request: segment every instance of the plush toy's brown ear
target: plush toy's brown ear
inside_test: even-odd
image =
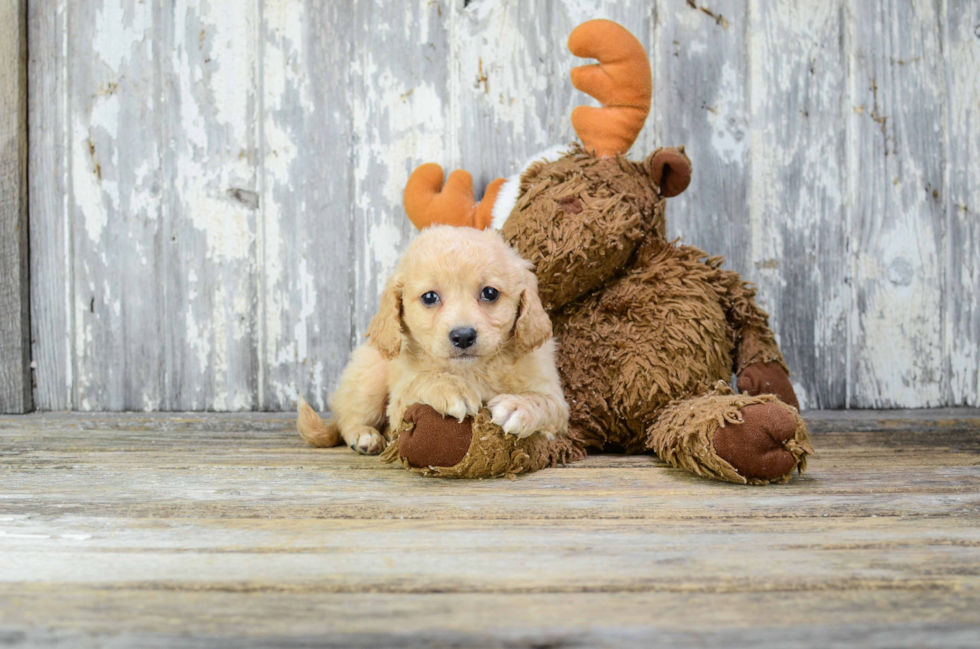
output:
[[[533,272],[528,269],[525,287],[522,293],[518,309],[518,313],[513,332],[513,342],[519,356],[529,353],[547,341],[552,335],[552,324],[539,298],[537,288],[537,280]]]
[[[367,334],[370,339],[370,344],[376,348],[386,360],[393,360],[400,352],[402,340],[402,320],[401,316],[402,304],[402,287],[397,275],[393,275],[388,281],[381,295],[378,311],[369,325]]]
[[[666,197],[673,197],[682,193],[690,184],[692,172],[692,166],[690,160],[684,152],[684,146],[676,148],[672,147],[665,147],[657,149],[648,159],[650,177],[654,184],[659,187],[661,196]]]

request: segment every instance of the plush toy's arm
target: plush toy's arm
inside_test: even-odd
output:
[[[740,392],[751,395],[774,394],[785,403],[799,409],[799,403],[788,377],[789,371],[768,322],[768,314],[754,302],[755,289],[734,271],[722,271],[726,292],[724,299],[727,320],[732,333],[735,350],[733,361],[733,371],[738,378],[737,383]]]

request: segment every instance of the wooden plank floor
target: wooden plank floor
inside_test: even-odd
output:
[[[313,450],[300,444],[289,415],[26,416],[0,418],[0,646],[219,647],[281,646],[702,647],[761,646],[980,647],[980,410],[940,410],[923,412],[810,413],[818,454],[806,475],[782,486],[742,487],[698,479],[650,457],[595,456],[581,463],[512,480],[460,482],[425,479],[341,449]]]

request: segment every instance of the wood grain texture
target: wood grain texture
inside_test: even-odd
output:
[[[157,37],[158,15],[151,4],[111,1],[104,3],[63,3],[59,10],[65,14],[66,46],[62,62],[66,70],[66,153],[69,175],[67,217],[71,228],[69,271],[73,349],[73,405],[82,409],[130,409],[143,407],[143,401],[162,403],[167,389],[163,382],[167,361],[165,316],[171,288],[165,278],[163,204],[173,191],[164,191],[163,159],[173,148],[162,136],[166,110],[161,105],[158,94],[164,85]]]
[[[894,3],[884,0],[851,6],[848,27],[852,113],[849,122],[851,145],[848,173],[852,212],[849,226],[853,274],[848,405],[852,407],[896,407],[912,402],[922,406],[944,405],[948,377],[943,370],[944,219],[943,198],[947,187],[944,179],[945,97],[939,4],[931,1]]]
[[[303,445],[285,415],[35,415],[0,418],[0,472],[5,478],[0,507],[0,637],[10,646],[397,646],[763,646],[969,647],[980,631],[980,434],[980,410],[955,409],[930,412],[813,413],[818,453],[805,476],[780,487],[748,488],[699,479],[644,456],[594,456],[579,463],[510,480],[460,481],[426,479],[343,449],[312,449]]]
[[[0,413],[22,413],[32,410],[29,289],[28,228],[28,184],[27,161],[28,139],[27,110],[27,0],[11,0],[0,5]]]
[[[748,606],[745,594],[639,593],[615,598],[603,593],[435,594],[419,597],[385,594],[326,594],[262,592],[181,592],[126,589],[110,590],[80,588],[56,591],[42,586],[18,587],[18,591],[0,586],[4,608],[17,623],[8,625],[5,639],[14,646],[93,647],[284,647],[299,646],[372,648],[379,647],[501,647],[524,649],[547,647],[668,647],[725,649],[736,645],[762,648],[848,646],[887,649],[924,646],[969,649],[975,645],[977,595],[972,591],[950,594],[925,590],[857,591],[827,598],[824,593],[754,593]],[[58,628],[47,627],[53,610],[64,623]],[[179,635],[180,628],[200,629],[200,633]],[[328,623],[343,618],[343,626]]]
[[[415,0],[399,3],[292,0],[145,2],[135,0],[30,3],[30,182],[32,326],[36,407],[48,410],[289,410],[300,393],[322,410],[352,347],[362,341],[385,279],[414,232],[401,209],[401,192],[411,170],[426,160],[472,172],[478,197],[491,179],[511,174],[534,152],[575,138],[568,116],[576,105],[595,102],[570,86],[567,37],[574,25],[599,16],[622,22],[648,47],[654,73],[654,106],[632,154],[643,158],[658,145],[685,145],[695,164],[692,187],[667,205],[669,234],[728,258],[727,265],[758,284],[804,407],[908,407],[977,404],[980,359],[977,123],[980,54],[975,3],[956,0],[907,3],[777,2],[770,0],[614,1]]]
[[[65,117],[68,104],[66,62],[68,12],[63,2],[28,2],[29,53],[29,172],[30,256],[32,360],[36,367],[34,397],[35,407],[40,410],[64,411],[74,408],[74,338],[71,271],[72,239],[72,222],[68,215],[70,176],[68,129]]]
[[[354,170],[348,162],[352,144],[351,67],[339,63],[351,57],[350,37],[354,16],[350,3],[326,2],[266,2],[261,4],[260,48],[256,53],[262,72],[261,115],[256,126],[262,138],[260,160],[261,178],[255,200],[260,203],[259,258],[260,274],[258,360],[258,409],[292,410],[300,393],[320,410],[326,408],[326,399],[347,360],[352,337],[351,327],[356,309],[348,284],[358,254],[354,244],[353,210]]]
[[[132,372],[125,380],[128,405],[108,409],[218,410],[259,408],[257,330],[260,279],[258,210],[253,197],[259,184],[259,164],[255,156],[259,57],[255,33],[260,14],[256,3],[189,1],[154,5],[153,61],[159,61],[158,98],[156,108],[161,134],[153,140],[170,144],[159,155],[160,191],[147,184],[147,202],[158,204],[157,231],[152,241],[156,251],[140,281],[150,280],[157,272],[164,291],[156,290],[158,314],[154,324],[163,343],[163,355],[152,340],[140,335],[139,351],[162,358],[160,372],[142,386]],[[130,353],[139,353],[135,340]]]
[[[846,401],[847,319],[850,293],[847,284],[847,235],[844,192],[840,189],[846,185],[846,136],[839,127],[850,109],[844,102],[847,85],[842,2],[769,2],[757,0],[750,3],[751,24],[749,30],[751,88],[766,91],[751,93],[750,157],[751,175],[749,208],[751,220],[750,265],[747,274],[759,287],[758,302],[771,313],[770,321],[785,355],[797,394],[812,408],[844,408]]]
[[[980,271],[980,256],[973,251],[980,250],[980,108],[980,6],[975,2],[960,0],[948,0],[944,25],[946,38],[944,51],[948,108],[947,141],[948,147],[946,209],[946,249],[944,311],[946,320],[944,331],[944,351],[949,379],[947,404],[980,405]]]

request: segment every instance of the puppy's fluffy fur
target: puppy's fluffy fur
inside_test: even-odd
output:
[[[475,415],[485,403],[503,432],[523,437],[539,432],[549,436],[565,434],[569,415],[555,364],[550,321],[537,295],[537,283],[530,264],[509,247],[497,231],[435,225],[425,229],[413,240],[382,293],[379,310],[368,328],[369,342],[356,348],[330,401],[334,419],[325,426],[304,400],[300,402],[299,432],[312,445],[333,446],[342,438],[352,449],[365,454],[379,453],[386,443],[380,432],[387,421],[397,428],[407,408],[414,403],[428,404],[443,414],[459,419]],[[475,329],[476,341],[464,348],[450,340],[452,331]]]

